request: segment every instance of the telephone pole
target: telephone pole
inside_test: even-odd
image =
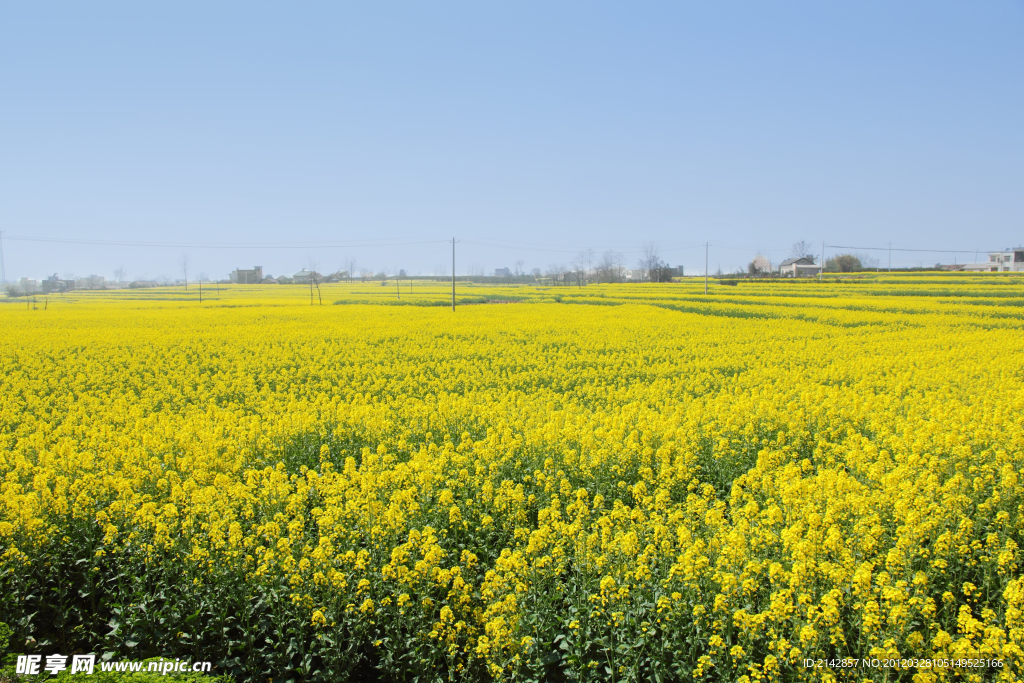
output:
[[[452,241],[452,309],[454,313],[456,307],[455,298],[455,239],[453,236]]]
[[[705,285],[704,294],[707,295],[708,293],[708,253],[709,243],[706,242],[706,248],[705,271]]]
[[[891,272],[891,240],[888,244],[888,272],[892,273]]]
[[[3,247],[2,239],[3,237],[3,233],[4,232],[0,231],[0,285],[6,286],[6,276],[4,260]]]

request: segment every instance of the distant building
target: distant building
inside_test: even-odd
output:
[[[38,283],[36,280],[23,277],[12,286],[17,293],[26,295],[33,294],[39,291]]]
[[[251,269],[237,269],[232,272],[229,277],[230,283],[245,284],[257,284],[263,281],[263,275],[262,266],[255,266]]]
[[[314,278],[319,282],[323,282],[323,276],[319,273],[315,271],[310,271],[306,269],[303,269],[292,276],[292,282],[299,284],[309,284]]]
[[[44,294],[55,293],[60,293],[70,291],[76,289],[76,282],[73,280],[61,280],[55,272],[53,275],[48,277],[42,281],[42,291]]]
[[[498,268],[494,270],[494,277],[511,277],[512,273],[509,268]]]
[[[779,269],[780,275],[794,277],[813,275],[819,274],[821,270],[820,265],[815,264],[812,259],[805,257],[787,259],[780,264]]]
[[[105,279],[103,276],[93,275],[86,277],[78,278],[75,282],[74,288],[76,289],[85,290],[106,289]]]
[[[982,272],[1024,272],[1024,248],[1018,247],[1019,248],[1005,250],[996,252],[989,252],[987,261],[979,263],[965,264],[963,270],[967,271]]]

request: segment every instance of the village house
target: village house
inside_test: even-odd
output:
[[[319,273],[315,271],[310,271],[304,268],[292,276],[292,282],[299,284],[309,284],[314,278],[318,282],[323,282],[323,276]]]
[[[245,284],[259,284],[263,279],[263,275],[262,266],[255,266],[251,269],[237,269],[231,272],[229,279],[230,283]]]
[[[46,278],[42,281],[42,291],[44,294],[55,293],[60,293],[70,291],[76,289],[76,281],[71,279],[61,279],[55,272],[53,275]]]
[[[988,261],[978,263],[966,264],[962,267],[964,271],[985,272],[1024,272],[1024,248],[1018,246],[1018,248],[988,253]]]
[[[788,258],[780,264],[779,269],[780,275],[793,277],[817,275],[820,273],[820,266],[814,263],[810,257]]]

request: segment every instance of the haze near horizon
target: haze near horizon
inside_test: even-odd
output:
[[[893,266],[975,260],[972,252],[1016,246],[1024,240],[1024,40],[1024,3],[725,3],[703,4],[378,3],[365,7],[177,3],[173,7],[119,3],[8,6],[0,23],[0,156],[0,216],[7,280],[52,274],[105,275],[123,266],[131,277],[176,276],[182,254],[213,279],[259,263],[268,274],[291,274],[315,261],[329,272],[352,260],[365,269],[430,274],[450,270],[450,238],[459,239],[457,271],[569,263],[580,250],[617,251],[632,266],[646,242],[658,243],[663,260],[700,273],[709,241],[711,270],[740,268],[758,253],[781,261],[796,240],[864,248],[896,247]]]

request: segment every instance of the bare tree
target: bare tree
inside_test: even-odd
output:
[[[792,258],[805,258],[810,259],[812,263],[817,263],[817,258],[814,254],[814,247],[810,243],[803,240],[801,240],[792,244],[791,253]]]
[[[185,290],[187,291],[188,285],[188,276],[189,258],[187,254],[181,254],[180,264],[184,277]]]
[[[314,301],[313,297],[314,287],[321,306],[322,304],[322,298],[320,288],[322,277],[317,271],[317,262],[313,259],[309,259],[310,283],[310,290],[311,304],[312,306]]]
[[[584,251],[584,257],[586,264],[588,278],[592,277],[593,273],[594,264],[596,260],[596,255],[593,249],[589,248]]]
[[[644,277],[650,282],[652,271],[656,269],[660,264],[660,256],[657,244],[653,242],[646,242],[642,247],[642,256],[640,261],[640,265]]]
[[[524,267],[525,263],[522,259],[515,261],[515,270],[514,272],[516,277],[520,277],[524,275]]]
[[[578,282],[590,282],[590,278],[592,266],[594,259],[594,255],[592,249],[587,249],[579,252],[573,262],[573,266],[577,271],[577,278]]]
[[[621,253],[609,250],[604,253],[598,263],[597,270],[598,279],[602,282],[611,283],[620,282],[622,279],[622,268],[623,256]]]
[[[582,287],[582,272],[585,267],[585,262],[580,253],[571,263],[571,274],[575,279],[578,287]]]
[[[552,280],[553,284],[557,284],[565,279],[565,274],[567,270],[566,266],[563,264],[552,263],[547,266],[546,273]]]
[[[340,268],[339,269],[339,276],[345,276],[350,283],[356,274],[356,260],[350,257],[344,257]]]
[[[126,276],[127,272],[124,266],[121,265],[114,269],[113,273],[117,282],[122,283]]]

